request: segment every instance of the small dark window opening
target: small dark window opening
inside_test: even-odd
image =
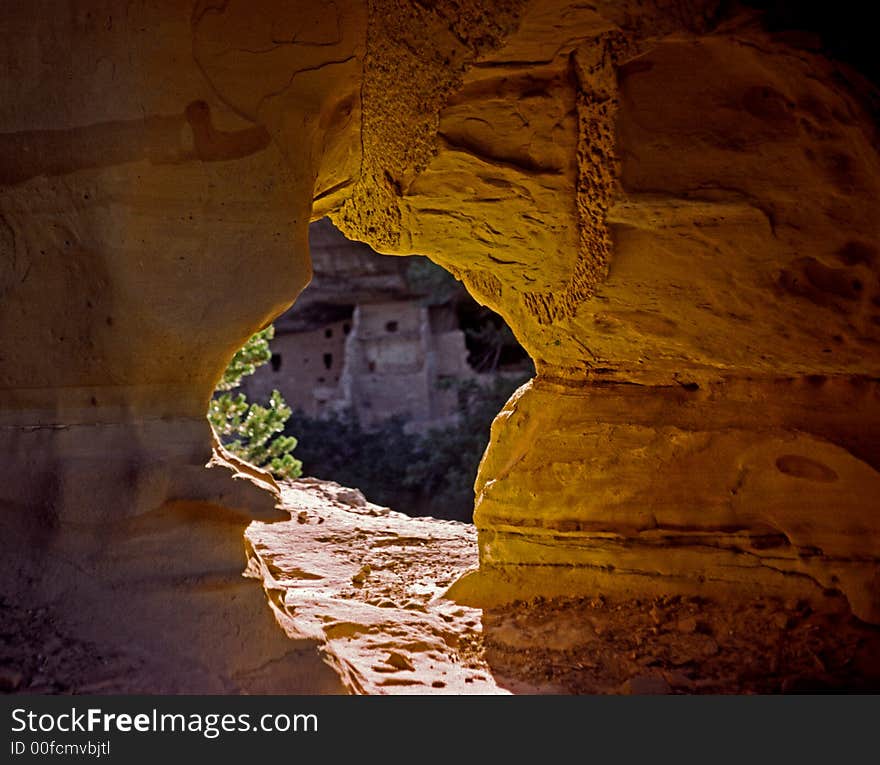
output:
[[[280,371],[282,363],[282,359],[281,355],[277,353],[273,353],[270,358],[270,362],[273,372],[277,372]]]
[[[329,370],[331,368],[333,360],[333,355],[330,353],[324,353],[323,356],[323,361],[325,368]]]
[[[375,372],[376,366],[375,362],[371,360],[368,364],[369,371],[371,372]]]
[[[326,339],[327,338],[332,338],[333,334],[333,330],[331,328],[327,328],[324,334]]]
[[[318,377],[318,382],[320,383],[324,383],[326,382],[326,378],[324,377]]]
[[[388,321],[385,326],[386,332],[393,333],[398,331],[399,325],[397,321]]]
[[[347,322],[343,324],[343,332],[346,336],[350,333],[351,329],[351,325]]]

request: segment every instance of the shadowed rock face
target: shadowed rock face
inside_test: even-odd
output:
[[[78,603],[67,616],[101,636],[109,623],[87,617],[113,598],[95,577],[128,589],[131,623],[175,624],[165,644],[182,643],[217,619],[244,626],[248,605],[223,610],[202,595],[218,581],[236,583],[241,534],[251,515],[273,517],[272,480],[242,466],[203,468],[211,456],[211,434],[203,415],[215,382],[237,345],[288,307],[308,280],[307,223],[328,213],[344,232],[386,253],[425,253],[460,277],[475,296],[503,315],[536,362],[538,374],[499,414],[476,487],[482,575],[467,585],[487,601],[540,594],[765,592],[810,599],[838,590],[861,619],[880,623],[877,425],[880,227],[875,212],[880,173],[872,87],[798,38],[768,32],[759,18],[715,2],[599,2],[588,7],[559,0],[421,3],[389,0],[329,4],[149,1],[134,6],[111,0],[87,4],[8,3],[0,23],[5,45],[0,118],[0,429],[3,529],[25,541],[4,564],[4,582],[30,581],[31,597]],[[229,687],[265,661],[266,651],[219,640],[200,657]],[[133,626],[123,640],[150,655],[159,643]],[[157,584],[138,560],[146,548],[167,577]],[[236,603],[259,603],[259,589],[244,586]],[[207,551],[225,549],[222,566]]]
[[[284,518],[275,508],[278,490],[271,478],[212,451],[212,434],[204,414],[215,383],[237,346],[289,306],[311,277],[307,245],[313,198],[344,182],[359,167],[360,87],[367,10],[359,3],[337,2],[317,15],[305,5],[158,1],[135,4],[119,2],[5,4],[0,23],[5,44],[0,121],[0,425],[2,522],[6,536],[25,540],[3,563],[3,587],[27,599],[59,603],[58,618],[71,622],[65,631],[145,656],[157,689],[202,690],[324,690],[341,688],[310,642],[295,647],[276,627],[258,586],[243,579],[243,531],[253,518]]]

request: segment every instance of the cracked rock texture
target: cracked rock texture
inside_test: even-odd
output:
[[[254,523],[247,531],[250,572],[262,579],[276,616],[291,637],[315,639],[349,692],[373,694],[624,693],[723,693],[876,690],[880,685],[880,632],[851,617],[844,597],[830,593],[810,599],[767,588],[733,588],[726,599],[672,593],[670,588],[613,588],[603,581],[602,594],[590,598],[567,595],[565,579],[557,597],[529,597],[523,587],[515,599],[501,598],[494,604],[469,602],[478,562],[473,525],[427,518],[412,518],[366,501],[358,491],[307,478],[282,485],[283,506],[292,519],[284,523]]]
[[[855,71],[830,59],[811,36],[774,30],[746,6],[709,0],[619,0],[587,4],[556,0],[339,0],[326,4],[249,0],[40,2],[8,0],[0,19],[0,244],[0,523],[4,537],[17,540],[0,570],[5,591],[46,605],[86,643],[101,636],[109,651],[131,644],[190,689],[342,689],[312,638],[289,653],[254,583],[240,580],[242,531],[252,518],[281,518],[275,482],[215,449],[204,413],[216,380],[237,346],[288,307],[309,279],[308,222],[329,215],[344,232],[386,253],[424,253],[459,276],[474,296],[503,315],[536,362],[537,378],[514,396],[497,420],[476,487],[480,572],[460,583],[474,603],[536,595],[651,597],[659,593],[722,600],[762,593],[820,604],[841,597],[859,619],[880,624],[880,516],[877,509],[880,246],[877,88]],[[215,624],[214,641],[185,646]]]
[[[292,517],[287,523],[254,523],[247,531],[249,571],[263,580],[271,605],[281,625],[292,638],[318,640],[327,660],[351,692],[372,694],[399,693],[503,693],[477,650],[481,643],[481,610],[443,597],[448,588],[461,576],[478,565],[475,529],[470,524],[426,518],[412,518],[366,501],[359,491],[322,481],[307,479],[284,484],[281,501]]]
[[[880,631],[854,619],[840,594],[813,602],[766,593],[744,597],[742,592],[724,601],[698,596],[609,593],[591,597],[538,597],[482,606],[467,600],[478,561],[474,526],[468,524],[407,516],[367,502],[359,491],[323,481],[303,479],[280,486],[286,522],[252,523],[246,532],[248,575],[262,583],[271,611],[262,604],[242,638],[251,643],[259,636],[259,619],[278,620],[277,643],[288,651],[280,657],[260,642],[253,660],[262,655],[257,676],[274,684],[262,687],[252,674],[219,689],[226,692],[296,687],[284,672],[290,666],[319,668],[327,685],[315,689],[360,694],[727,693],[874,690],[880,688]],[[211,643],[229,647],[221,625],[199,624],[203,634],[192,635],[191,667],[181,675],[159,666],[134,643],[112,650],[98,629],[90,641],[60,617],[58,609],[0,599],[0,693],[68,693],[181,692],[194,686],[196,672],[209,669]],[[237,595],[227,588],[215,593],[234,614]],[[254,585],[239,577],[241,591]]]
[[[880,267],[880,158],[877,151],[876,90],[856,73],[823,57],[802,39],[765,32],[759,16],[706,2],[576,4],[553,0],[524,4],[518,24],[494,49],[477,57],[438,112],[432,155],[415,167],[378,181],[363,175],[358,183],[394,195],[394,214],[378,233],[354,214],[358,193],[332,215],[343,229],[389,251],[423,251],[459,275],[475,296],[503,314],[536,362],[538,377],[512,399],[497,420],[477,484],[476,514],[487,597],[617,591],[716,593],[770,591],[822,598],[825,590],[843,591],[859,618],[880,622],[880,516],[877,509]],[[387,129],[365,123],[365,158]]]

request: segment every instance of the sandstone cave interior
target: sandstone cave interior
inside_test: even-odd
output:
[[[0,570],[0,693],[422,694],[747,694],[880,691],[880,78],[863,5],[845,1],[830,7],[779,0],[337,0],[191,0],[6,0],[0,13],[3,89],[0,123],[0,532],[7,543]]]

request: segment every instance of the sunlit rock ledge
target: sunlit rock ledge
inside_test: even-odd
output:
[[[261,577],[275,615],[290,637],[318,640],[328,663],[336,669],[349,691],[357,693],[502,693],[477,649],[481,642],[481,610],[447,599],[443,594],[459,577],[478,566],[476,531],[471,524],[427,518],[415,518],[367,502],[359,491],[328,482],[306,479],[282,484],[282,505],[291,515],[291,521],[267,524],[255,521],[246,532],[250,575]]]
[[[880,632],[852,618],[844,598],[836,595],[797,598],[795,589],[761,591],[710,585],[699,594],[670,594],[674,586],[661,580],[652,593],[643,583],[633,589],[604,587],[606,594],[583,595],[585,574],[595,569],[577,562],[547,567],[485,565],[478,570],[477,533],[471,524],[427,518],[413,518],[367,501],[359,491],[314,478],[281,484],[282,506],[291,520],[277,523],[254,522],[247,530],[248,575],[261,579],[276,619],[292,640],[312,640],[347,692],[359,694],[656,693],[729,693],[872,688],[880,684]],[[536,587],[556,597],[527,594]]]

